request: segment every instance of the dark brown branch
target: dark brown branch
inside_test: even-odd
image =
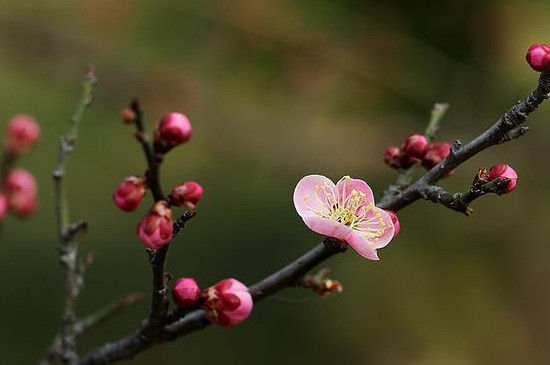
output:
[[[542,72],[539,78],[538,87],[526,98],[520,101],[510,109],[492,126],[472,141],[458,149],[454,148],[451,154],[440,163],[424,175],[414,183],[390,201],[380,203],[379,206],[384,209],[399,210],[409,205],[422,197],[420,191],[430,185],[433,185],[461,164],[487,148],[501,143],[509,138],[510,134],[514,136],[522,132],[511,132],[518,128],[526,119],[529,114],[536,110],[541,103],[548,98],[548,94],[550,91],[550,72]]]
[[[540,75],[538,88],[530,94],[528,98],[520,102],[508,111],[491,127],[474,140],[464,146],[456,142],[449,156],[398,195],[378,204],[382,208],[397,211],[413,203],[422,197],[421,191],[434,184],[462,163],[490,146],[501,143],[511,131],[515,129],[545,100],[550,89],[550,72],[545,72]],[[139,332],[130,335],[115,342],[103,345],[91,351],[81,360],[80,365],[92,365],[107,364],[120,360],[130,358],[142,351],[154,345],[175,339],[187,334],[204,328],[209,325],[204,310],[198,309],[170,323],[166,324],[156,336],[149,338],[144,338]],[[298,279],[317,265],[340,251],[332,240],[328,240],[322,245],[317,246],[296,260],[257,283],[249,288],[255,302],[275,293],[292,284]]]
[[[167,277],[165,269],[169,248],[169,244],[157,250],[147,250],[148,254],[153,276],[153,288],[149,318],[142,328],[141,335],[145,337],[151,337],[160,329],[163,322],[168,313],[169,305],[167,294]],[[155,155],[154,149],[146,132],[142,109],[137,98],[131,102],[130,109],[135,113],[136,137],[141,145],[148,165],[148,169],[146,173],[147,183],[153,195],[155,203],[166,199],[162,191],[160,180],[160,172],[159,167],[162,160],[161,156]]]

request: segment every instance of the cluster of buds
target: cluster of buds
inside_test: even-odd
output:
[[[447,156],[450,152],[452,146],[447,142],[441,142],[429,143],[425,136],[418,134],[413,134],[408,136],[400,147],[391,146],[386,149],[384,159],[387,165],[395,169],[407,169],[420,162],[426,169],[431,169]]]
[[[535,44],[530,46],[528,50],[526,55],[526,59],[531,68],[536,71],[541,72],[546,71],[550,71],[550,46],[543,44]]]
[[[173,232],[172,207],[179,207],[189,210],[195,210],[204,193],[201,185],[193,181],[187,181],[176,185],[166,199],[157,201],[146,215],[139,223],[137,229],[138,238],[148,248],[154,250],[161,248],[171,242]],[[154,132],[154,150],[156,156],[162,156],[174,147],[188,141],[192,134],[192,127],[187,117],[180,113],[169,113],[162,118]],[[123,211],[130,212],[137,210],[144,198],[149,187],[147,177],[133,175],[125,178],[123,182],[113,191],[113,200],[116,206]],[[139,106],[135,100],[131,108],[124,109],[121,114],[122,121],[126,124],[138,123]]]
[[[511,193],[516,187],[518,176],[515,170],[507,164],[498,164],[493,166],[488,170],[482,167],[478,171],[472,184],[472,191],[480,190],[480,193],[486,193],[491,192],[500,195]]]
[[[177,280],[172,289],[172,294],[174,301],[178,307],[183,309],[198,306],[205,308],[208,318],[212,323],[222,327],[232,327],[244,321],[251,313],[253,306],[253,299],[248,289],[244,284],[237,280],[232,278],[223,280],[201,292],[194,278],[181,278]]]
[[[30,115],[17,115],[10,120],[6,128],[3,138],[4,166],[3,176],[1,176],[0,197],[0,221],[4,218],[8,212],[13,212],[19,217],[24,218],[28,218],[35,212],[37,205],[36,199],[37,191],[37,185],[34,176],[26,170],[12,167],[18,157],[29,152],[39,139],[40,135],[40,128],[37,122]]]

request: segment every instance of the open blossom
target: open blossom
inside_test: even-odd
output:
[[[253,302],[252,297],[245,285],[236,279],[231,278],[222,280],[215,285],[205,290],[202,294],[205,300],[204,304],[207,310],[207,316],[210,321],[215,324],[224,327],[231,327],[245,320],[251,313],[253,306]]]
[[[40,128],[37,122],[31,116],[22,114],[13,117],[10,121],[6,128],[3,141],[4,149],[8,154],[17,155],[28,152],[31,148],[38,140],[40,136]]]
[[[147,248],[154,249],[159,249],[171,242],[173,230],[172,213],[168,205],[165,201],[158,201],[153,207],[149,213],[139,222],[137,231],[138,237]]]
[[[394,235],[394,226],[390,215],[385,211],[375,206],[374,198],[371,189],[364,181],[347,176],[339,180],[336,185],[327,177],[320,175],[308,175],[301,179],[296,186],[293,197],[295,208],[306,224],[313,231],[339,240],[348,244],[363,257],[373,260],[378,260],[376,250],[385,246],[389,243]]]

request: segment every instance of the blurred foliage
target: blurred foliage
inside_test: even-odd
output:
[[[230,275],[251,284],[312,247],[321,238],[309,231],[294,211],[291,195],[296,182],[307,173],[321,173],[336,179],[347,174],[368,180],[378,196],[395,175],[382,162],[383,149],[424,128],[432,103],[445,100],[452,104],[439,137],[469,141],[535,85],[537,76],[524,62],[524,52],[531,43],[548,42],[550,3],[544,0],[436,1],[283,0],[153,1],[122,0],[34,1],[2,0],[0,17],[0,119],[5,123],[14,113],[29,112],[41,122],[44,136],[35,152],[21,162],[37,176],[41,190],[37,217],[25,223],[7,219],[0,248],[0,364],[23,364],[37,361],[58,327],[61,304],[61,277],[57,257],[50,172],[55,162],[58,136],[64,133],[80,90],[79,77],[87,64],[95,64],[100,80],[95,103],[84,120],[75,155],[70,156],[68,178],[72,217],[88,219],[90,230],[80,241],[82,252],[93,251],[97,260],[87,278],[79,309],[83,315],[130,291],[149,291],[151,279],[147,260],[134,229],[147,204],[135,215],[115,210],[110,193],[126,175],[143,173],[144,161],[130,129],[119,122],[119,112],[133,96],[141,99],[150,127],[167,111],[185,111],[195,126],[194,140],[169,154],[162,170],[165,189],[187,178],[199,181],[207,190],[198,215],[170,249],[169,270],[173,276],[194,276],[204,287]],[[381,253],[381,262],[367,262],[351,251],[329,262],[334,276],[344,284],[344,293],[323,299],[303,290],[287,290],[256,307],[251,319],[231,331],[214,328],[140,354],[132,364],[190,362],[237,364],[324,363],[383,364],[538,364],[550,362],[550,292],[547,288],[549,247],[543,228],[550,217],[545,201],[550,199],[546,183],[550,106],[545,105],[528,121],[533,131],[519,140],[475,157],[443,184],[454,191],[467,188],[478,166],[504,162],[514,166],[520,176],[518,188],[510,197],[487,197],[475,203],[476,212],[470,219],[423,201],[400,213],[401,235]],[[134,308],[82,338],[80,352],[135,330],[147,307]]]

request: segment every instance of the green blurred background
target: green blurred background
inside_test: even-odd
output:
[[[58,265],[50,172],[55,163],[58,136],[65,132],[80,91],[80,78],[87,64],[95,64],[100,81],[94,105],[85,118],[76,152],[69,160],[68,181],[72,218],[87,218],[91,230],[80,240],[82,252],[94,251],[96,260],[79,303],[79,314],[88,313],[126,293],[150,290],[150,270],[143,248],[135,236],[136,223],[148,208],[149,201],[135,214],[120,213],[111,202],[111,192],[125,176],[144,172],[144,161],[130,129],[119,122],[119,113],[135,95],[142,101],[150,127],[167,111],[182,111],[190,117],[196,134],[190,143],[169,153],[162,171],[165,189],[183,180],[197,180],[207,189],[198,215],[172,246],[168,265],[171,275],[196,277],[203,287],[230,276],[251,284],[319,243],[320,237],[308,230],[294,211],[291,195],[297,181],[306,174],[321,173],[335,179],[347,174],[367,180],[377,195],[396,177],[381,161],[384,148],[424,129],[433,102],[448,101],[452,106],[440,132],[440,139],[468,141],[496,120],[499,115],[536,85],[537,76],[523,60],[529,44],[549,41],[550,3],[545,0],[436,1],[283,0],[153,1],[101,0],[71,1],[52,0],[30,1],[3,0],[0,6],[0,120],[5,124],[14,113],[29,112],[40,121],[44,135],[35,151],[20,163],[34,172],[40,184],[39,211],[29,222],[6,219],[0,250],[0,364],[35,364],[58,328],[61,304],[61,271]],[[399,213],[402,230],[398,239],[380,252],[381,262],[366,261],[351,251],[330,261],[334,276],[344,284],[344,293],[323,299],[302,290],[288,290],[257,305],[250,319],[233,330],[212,328],[138,355],[133,364],[207,363],[244,364],[316,363],[377,364],[550,364],[550,271],[547,232],[543,229],[550,217],[547,166],[550,106],[545,104],[529,121],[532,132],[515,142],[487,151],[462,166],[444,185],[451,190],[467,189],[478,166],[504,162],[514,166],[521,177],[515,193],[504,197],[490,196],[474,203],[475,213],[470,219],[423,201]],[[135,330],[148,307],[144,303],[89,333],[78,343],[81,352]]]

